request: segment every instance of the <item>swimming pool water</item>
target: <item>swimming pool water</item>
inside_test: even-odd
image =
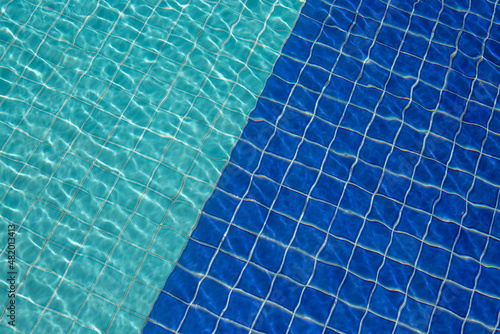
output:
[[[499,331],[500,229],[498,217],[500,118],[497,103],[500,78],[499,12],[495,1],[329,1],[290,2],[129,1],[91,2],[9,2],[2,5],[0,40],[0,127],[0,182],[2,230],[15,223],[18,258],[17,327],[6,327],[5,308],[1,319],[2,332],[46,332],[173,333],[494,333]],[[6,278],[1,277],[1,305],[8,304]],[[7,266],[6,248],[2,250],[2,269]]]

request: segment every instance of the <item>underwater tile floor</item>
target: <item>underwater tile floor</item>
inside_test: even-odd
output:
[[[178,333],[499,333],[500,227],[498,220],[500,117],[497,100],[500,80],[500,19],[497,1],[281,1],[187,2],[137,1],[1,2],[0,55],[0,225],[6,236],[1,268],[2,333]],[[9,327],[8,234],[10,225],[15,225],[16,324]]]

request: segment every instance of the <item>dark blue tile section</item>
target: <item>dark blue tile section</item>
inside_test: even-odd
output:
[[[500,183],[500,109],[498,104],[500,71],[500,9],[491,0],[465,1],[334,1],[308,0],[256,105],[212,196],[207,201],[193,235],[152,310],[144,333],[161,333],[178,330],[184,333],[247,333],[252,330],[265,333],[498,333],[500,304],[500,216],[498,210]]]

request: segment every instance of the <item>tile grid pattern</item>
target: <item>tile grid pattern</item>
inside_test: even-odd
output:
[[[247,125],[188,244],[151,313],[145,332],[176,330],[187,333],[201,330],[233,333],[254,330],[258,332],[381,332],[497,332],[500,294],[491,282],[500,277],[498,255],[500,245],[497,209],[499,180],[491,171],[498,167],[499,137],[498,87],[500,75],[495,50],[499,36],[496,2],[469,3],[445,2],[437,4],[366,1],[357,3],[308,1]],[[342,65],[329,70],[326,58]]]
[[[1,36],[2,57],[9,57],[1,85],[3,117],[0,123],[8,137],[2,138],[2,224],[14,223],[21,225],[17,235],[19,254],[18,263],[20,275],[18,302],[20,318],[15,330],[2,324],[2,330],[20,332],[43,332],[57,323],[61,330],[76,332],[119,332],[123,330],[139,329],[171,267],[175,263],[201,207],[228,157],[227,152],[237,138],[271,65],[251,55],[258,48],[260,57],[275,58],[289,27],[285,21],[267,24],[259,19],[268,19],[274,10],[293,20],[295,7],[286,3],[260,3],[261,8],[251,13],[252,7],[239,3],[231,8],[212,2],[191,1],[183,4],[159,2],[152,4],[130,1],[118,4],[99,3],[87,13],[85,4],[70,2],[45,4],[24,2],[20,6],[12,2],[2,7],[2,20],[13,34]],[[200,64],[195,55],[206,60],[205,80],[190,86],[185,81],[193,79],[193,72]],[[215,44],[217,28],[231,38],[231,46]],[[225,30],[219,17],[235,21],[230,31]],[[45,36],[35,44],[30,40],[24,44],[26,34]],[[188,30],[199,33],[194,43],[189,41]],[[248,27],[259,27],[259,33],[253,36],[248,35]],[[95,40],[81,35],[85,31],[100,36]],[[158,177],[160,169],[166,170],[170,180]],[[36,92],[27,99],[26,89]],[[4,247],[2,251],[3,264],[7,261]],[[205,132],[194,133],[201,125]],[[7,282],[2,281],[2,290],[6,290]],[[68,21],[77,31],[68,29]],[[186,44],[191,50],[182,50]],[[49,286],[40,285],[49,280]],[[7,303],[4,292],[2,302]]]

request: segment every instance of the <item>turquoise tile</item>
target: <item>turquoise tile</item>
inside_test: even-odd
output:
[[[139,333],[144,323],[145,319],[122,309],[119,309],[114,318],[109,328],[108,333],[117,333],[115,334],[124,333]]]
[[[62,211],[55,208],[42,202],[37,201],[23,224],[24,227],[32,231],[42,237],[47,238],[62,215]]]
[[[103,264],[92,258],[85,256],[80,255],[76,255],[76,256],[70,266],[66,275],[66,279],[77,284],[87,290],[91,288],[95,281],[98,275],[101,271],[104,266]]]
[[[27,195],[35,198],[39,196],[39,195],[47,184],[49,180],[49,176],[40,173],[38,169],[28,166],[27,166],[18,174],[17,178],[13,184],[14,188]]]
[[[75,253],[54,243],[48,242],[41,253],[40,256],[35,264],[38,267],[49,270],[59,276],[63,276],[73,257],[74,254]]]
[[[54,312],[47,310],[42,317],[36,326],[33,334],[42,334],[46,333],[61,334],[68,333],[73,324],[73,320],[71,318],[63,316]]]
[[[96,228],[92,228],[84,240],[79,251],[80,255],[86,255],[102,262],[105,262],[117,241],[117,237],[116,237],[105,232],[101,231]]]
[[[92,291],[95,294],[104,298],[112,303],[119,304],[125,295],[127,289],[132,279],[128,277],[114,269],[108,266],[106,266],[103,271],[99,276],[99,278],[94,287]]]
[[[77,313],[80,308],[83,304],[89,292],[67,280],[63,280],[59,287],[56,291],[52,300],[49,305],[49,308],[60,313],[69,317],[74,317]]]
[[[184,236],[178,232],[171,229],[167,227],[161,227],[151,247],[151,252],[156,254],[172,262],[175,262],[179,256],[182,249],[187,241],[187,237]]]
[[[28,298],[35,303],[42,306],[46,305],[59,282],[60,278],[56,275],[47,271],[36,268],[32,268],[28,275],[26,279],[19,288],[18,293],[20,295],[22,295]]]
[[[72,251],[77,250],[84,237],[90,229],[90,225],[80,221],[70,215],[66,214],[62,218],[58,223],[55,229],[50,238],[51,241],[60,245]]]
[[[19,293],[16,297],[16,329],[22,333],[29,333],[33,328],[40,314],[43,310],[42,308],[32,303],[28,298],[23,296]]]
[[[95,328],[102,332],[106,330],[117,307],[110,303],[95,295],[90,295],[85,303],[82,307],[80,312],[77,318],[77,321],[84,325]]]
[[[109,260],[108,264],[118,270],[130,276],[134,276],[138,267],[145,256],[145,251],[140,249],[133,245],[123,240],[121,240],[116,247],[112,255]]]
[[[174,266],[173,263],[167,261],[153,254],[148,254],[140,268],[136,278],[158,289],[163,288],[165,281],[165,277],[170,273]]]
[[[155,233],[158,226],[154,223],[139,215],[134,214],[123,232],[122,239],[126,240],[136,245],[146,248],[150,243]]]
[[[122,308],[129,310],[142,316],[147,317],[149,314],[151,307],[154,303],[159,293],[159,290],[154,288],[139,281],[134,281],[130,287],[126,297],[122,304]]]

